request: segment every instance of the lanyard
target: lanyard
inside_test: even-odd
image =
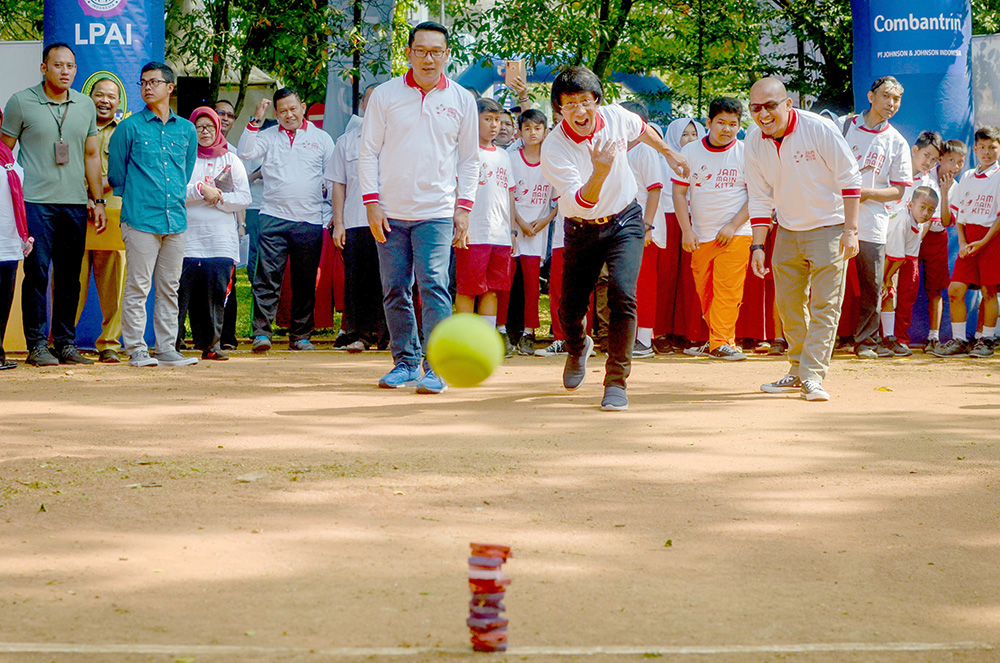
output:
[[[57,125],[60,143],[63,139],[62,132],[63,125],[67,117],[71,102],[67,101],[65,104],[65,109],[60,119],[54,109],[53,111],[53,104],[47,103],[48,108]]]

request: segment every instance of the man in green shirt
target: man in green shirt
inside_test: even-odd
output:
[[[75,344],[75,324],[80,285],[79,272],[84,251],[88,210],[88,189],[95,206],[89,214],[98,232],[103,232],[106,222],[96,112],[93,102],[81,93],[70,89],[76,74],[75,54],[65,43],[53,43],[44,48],[40,70],[44,77],[39,85],[15,93],[6,105],[0,138],[11,149],[20,142],[18,161],[25,171],[24,190],[28,229],[35,240],[34,249],[24,262],[24,281],[22,287],[22,313],[25,336],[29,352],[27,363],[37,366],[94,363],[78,353]],[[54,280],[51,331],[55,351],[49,350],[46,326],[46,296],[51,265]]]

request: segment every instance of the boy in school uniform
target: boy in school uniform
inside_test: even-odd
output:
[[[940,209],[948,207],[946,195],[964,168],[968,152],[968,148],[960,139],[944,140],[938,167],[931,172],[932,185],[939,194],[939,204],[926,235],[922,238],[919,260],[923,267],[924,275],[924,288],[928,298],[928,310],[929,330],[924,352],[931,353],[942,345],[940,341],[940,328],[943,317],[943,301],[942,292],[948,288],[950,280],[948,236]]]
[[[514,196],[510,159],[507,153],[493,144],[499,130],[504,110],[495,100],[480,99],[476,101],[479,114],[479,182],[476,194],[476,204],[469,215],[469,236],[467,248],[455,248],[456,276],[456,311],[461,312],[475,312],[478,297],[478,313],[496,327],[498,292],[510,289],[511,256],[516,247],[516,233],[513,220]]]
[[[896,297],[884,297],[881,315],[883,345],[897,357],[909,356],[913,353],[909,348],[910,339],[908,330],[912,319],[912,311],[919,289],[919,257],[920,245],[928,230],[925,226],[917,237],[912,237],[904,208],[910,203],[916,187],[929,187],[935,194],[935,209],[932,213],[932,222],[935,216],[940,223],[938,208],[940,195],[936,179],[933,174],[943,148],[943,141],[939,133],[923,130],[910,150],[914,187],[907,189],[903,198],[890,217],[886,248],[886,275],[883,281],[883,292],[887,292],[887,287],[894,278]]]
[[[708,354],[711,358],[735,361],[746,359],[746,355],[735,347],[735,330],[743,295],[744,282],[749,262],[752,233],[749,222],[747,186],[744,175],[744,145],[737,138],[744,106],[739,100],[723,97],[711,101],[709,112],[708,136],[700,141],[689,144],[682,149],[692,171],[687,180],[672,178],[675,212],[682,231],[682,248],[692,254],[691,265],[703,315],[708,325],[710,336]],[[687,203],[690,196],[690,216]]]
[[[540,268],[547,249],[548,227],[557,213],[551,206],[551,188],[541,171],[541,146],[547,134],[547,121],[543,112],[530,108],[519,116],[518,125],[520,136],[525,146],[515,152],[509,154],[511,162],[511,181],[515,187],[513,211],[517,234],[518,261],[522,270],[524,293],[524,334],[516,346],[519,355],[534,355],[535,331],[539,324]]]
[[[974,150],[978,163],[977,167],[964,173],[961,180],[946,192],[942,189],[943,198],[948,201],[948,208],[942,202],[942,220],[946,225],[955,219],[960,249],[952,274],[948,292],[952,323],[953,340],[934,350],[933,355],[940,357],[988,357],[993,355],[997,313],[997,288],[1000,284],[1000,242],[994,238],[1000,229],[997,200],[1000,189],[1000,128],[988,124],[976,131]],[[970,285],[982,287],[984,315],[983,337],[971,348],[966,336],[966,315],[965,295]]]

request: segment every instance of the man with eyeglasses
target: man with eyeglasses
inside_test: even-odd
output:
[[[426,340],[435,326],[453,312],[449,286],[450,246],[467,247],[469,217],[478,184],[478,115],[475,100],[469,92],[443,75],[450,51],[448,29],[434,22],[423,22],[411,30],[406,54],[411,68],[405,75],[391,80],[374,89],[363,123],[359,159],[359,183],[370,229],[377,242],[386,319],[394,368],[378,381],[381,388],[398,388],[416,385],[418,393],[437,394],[447,387],[423,359],[425,372],[421,375],[422,350],[417,332],[412,290],[415,279],[421,299],[423,336]]]
[[[807,401],[826,401],[830,397],[822,385],[832,357],[844,294],[846,261],[858,254],[858,216],[861,182],[857,162],[837,126],[817,114],[793,108],[784,85],[778,79],[766,78],[757,81],[750,90],[750,112],[759,130],[750,131],[745,144],[745,166],[752,230],[751,265],[758,278],[766,275],[764,246],[774,209],[778,223],[772,260],[777,304],[787,340],[790,369],[782,379],[760,386],[765,393],[798,393]]]
[[[93,364],[92,360],[82,356],[75,347],[75,325],[80,286],[79,271],[84,252],[88,211],[88,191],[95,204],[89,214],[97,233],[104,230],[106,219],[95,105],[87,96],[71,88],[77,70],[73,50],[66,43],[54,43],[44,47],[41,67],[42,83],[13,94],[6,107],[1,140],[11,149],[20,142],[18,161],[24,170],[24,193],[28,230],[34,238],[34,249],[23,262],[22,315],[28,354],[27,363],[36,366],[51,366],[61,364]],[[51,334],[54,348],[49,350],[46,324],[50,266],[53,274]]]
[[[174,71],[165,63],[149,62],[141,69],[140,94],[147,107],[123,120],[115,131],[110,143],[108,180],[123,200],[121,223],[127,263],[125,290],[122,307],[123,340],[132,367],[183,366],[197,363],[197,358],[184,356],[175,349],[178,326],[178,291],[185,249],[187,184],[193,172],[197,155],[197,139],[194,124],[171,111],[170,98],[175,89]],[[156,357],[151,357],[144,339],[146,324],[146,301],[151,287],[155,288],[154,321]]]

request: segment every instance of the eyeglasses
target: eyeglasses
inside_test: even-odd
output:
[[[562,113],[572,112],[578,109],[590,110],[596,106],[597,102],[593,100],[589,100],[577,103],[566,103],[561,105]]]
[[[200,133],[214,133],[215,129],[214,125],[210,125],[198,126],[196,124],[196,131]]]
[[[421,47],[416,47],[411,49],[411,54],[418,59],[422,59],[429,55],[434,60],[440,60],[444,58],[447,52],[446,50],[438,49],[433,49],[429,50]]]
[[[230,118],[235,119],[236,117],[235,113],[217,111],[217,115],[221,118]]]
[[[755,104],[753,103],[749,104],[749,109],[752,114],[757,114],[765,110],[770,113],[775,112],[778,107],[788,99],[788,97],[783,98],[783,99],[775,101],[771,101],[760,104]]]
[[[162,83],[168,83],[163,79],[148,79],[146,80],[140,80],[138,84],[140,88],[147,88],[155,89]]]

